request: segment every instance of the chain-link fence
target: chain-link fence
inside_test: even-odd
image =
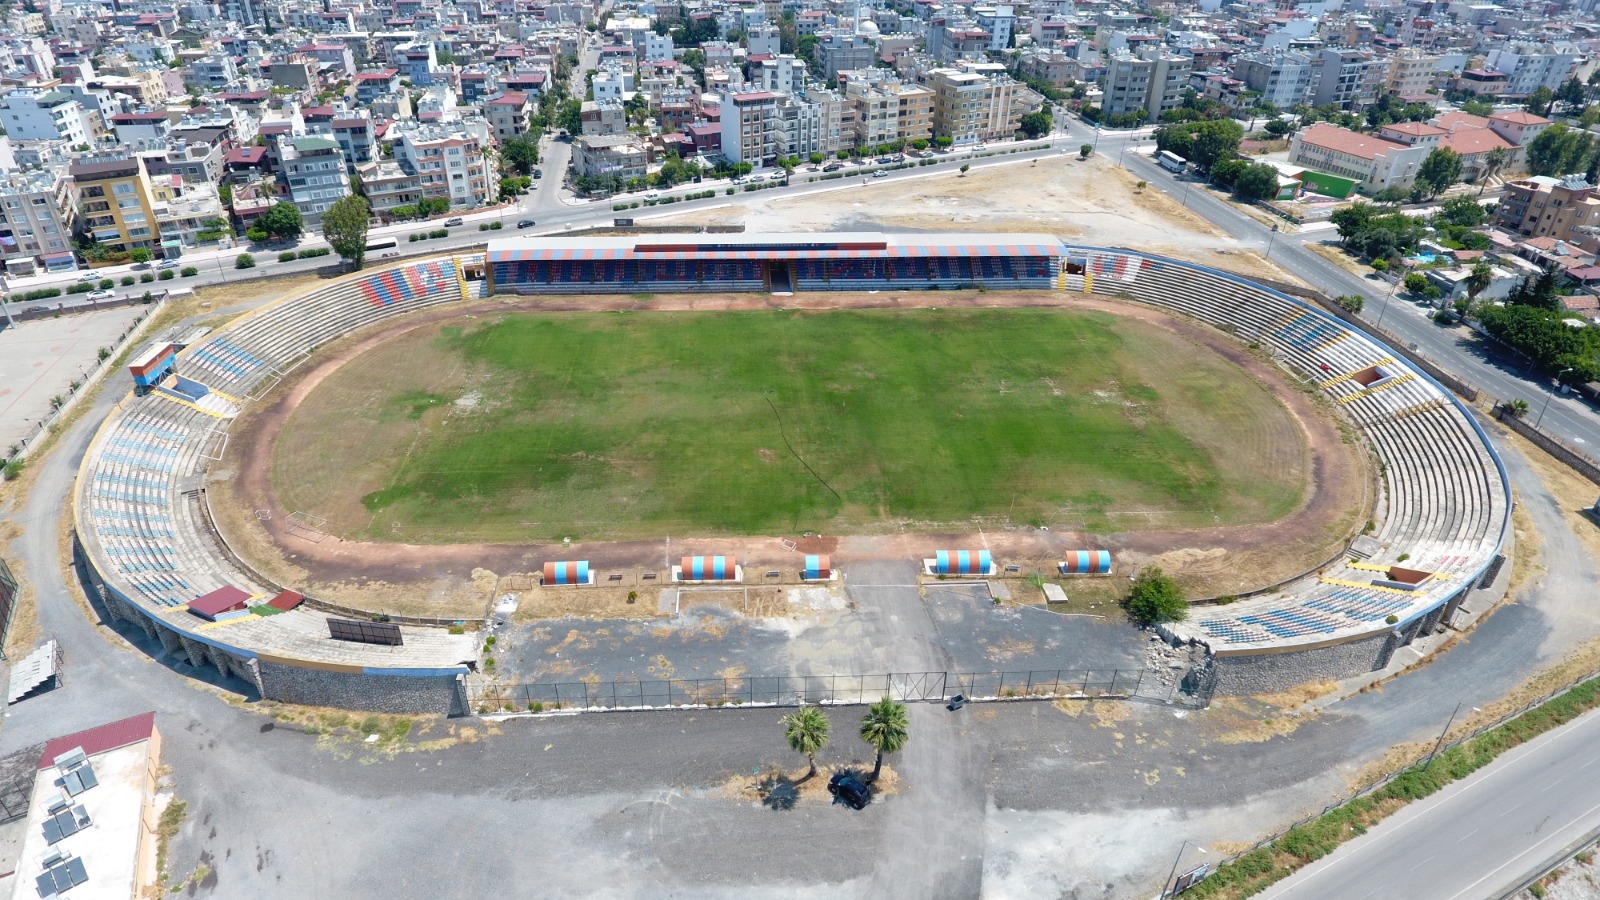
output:
[[[793,675],[651,680],[625,679],[560,682],[481,682],[467,686],[472,707],[480,714],[565,709],[649,709],[683,707],[837,705],[865,705],[887,696],[910,702],[943,702],[959,694],[974,702],[1025,699],[1081,698],[1130,699],[1199,708],[1209,702],[1211,680],[1162,677],[1146,669],[1086,669],[975,673],[922,672],[867,675]]]

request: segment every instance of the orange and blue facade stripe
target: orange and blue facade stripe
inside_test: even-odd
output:
[[[1060,573],[1066,575],[1105,575],[1111,573],[1111,554],[1105,550],[1079,550],[1067,552],[1065,559],[1059,566]]]
[[[585,560],[581,561],[570,561],[548,562],[544,563],[544,584],[549,585],[581,585],[590,583],[589,561]]]
[[[681,566],[682,579],[686,581],[721,581],[732,580],[735,576],[736,565],[725,556],[694,556],[683,558]]]
[[[973,574],[987,574],[991,571],[992,563],[990,552],[986,550],[973,551],[965,550],[938,550],[935,555],[935,573],[968,575]]]

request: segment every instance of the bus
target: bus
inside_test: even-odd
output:
[[[395,249],[398,245],[397,239],[393,237],[370,238],[365,248],[368,253],[384,250]]]
[[[1187,163],[1185,159],[1170,151],[1160,151],[1157,156],[1157,161],[1160,166],[1175,173],[1181,173],[1185,171],[1187,167]]]

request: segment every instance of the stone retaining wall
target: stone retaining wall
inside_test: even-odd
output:
[[[1216,656],[1212,661],[1216,676],[1215,695],[1236,696],[1280,692],[1310,681],[1336,680],[1380,669],[1387,665],[1394,650],[1404,642],[1394,636],[1394,632],[1384,632],[1377,635],[1337,645],[1310,650],[1235,656]]]

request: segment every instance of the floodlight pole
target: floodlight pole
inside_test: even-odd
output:
[[[1172,869],[1167,879],[1164,883],[1160,896],[1164,898],[1172,895],[1172,891],[1175,890],[1174,880],[1184,851],[1191,844],[1186,839],[1180,844],[1180,848],[1174,862]],[[1198,850],[1204,854],[1205,850],[1197,845],[1193,845]]]
[[[1465,705],[1465,702],[1459,702],[1444,727],[1433,749],[1430,753],[1424,765],[1425,770],[1429,768],[1437,753],[1441,748],[1443,743],[1454,720]],[[1478,708],[1474,707],[1473,710],[1478,712]]]

